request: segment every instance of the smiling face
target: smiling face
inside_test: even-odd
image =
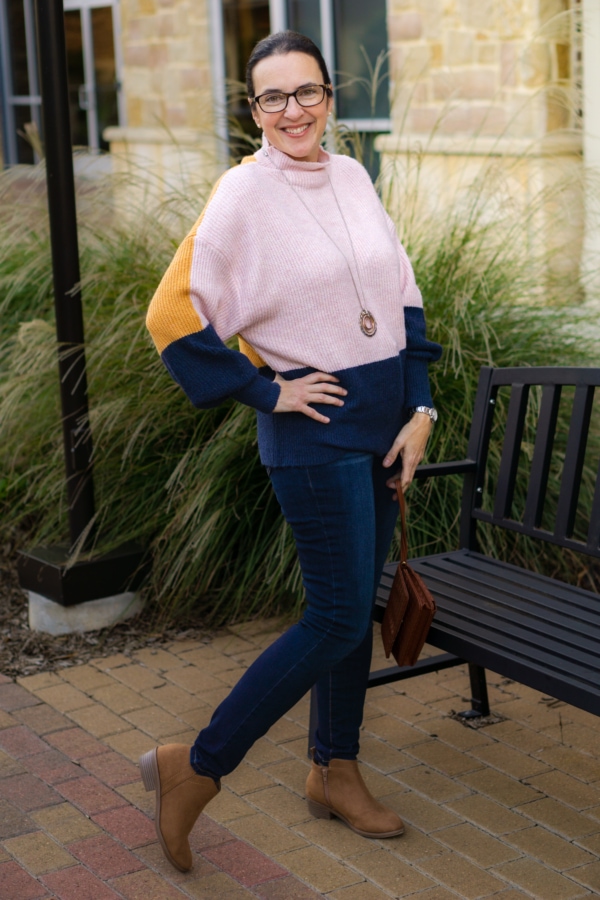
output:
[[[311,162],[317,161],[319,149],[333,101],[326,95],[322,102],[312,107],[301,107],[294,97],[290,97],[286,109],[275,113],[266,113],[255,103],[252,113],[256,124],[262,128],[270,144],[294,159]],[[284,54],[275,54],[258,61],[252,72],[255,97],[272,90],[290,93],[307,84],[322,84],[324,80],[318,62],[312,57],[302,52],[292,52]]]

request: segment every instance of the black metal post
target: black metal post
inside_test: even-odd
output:
[[[42,117],[46,164],[57,337],[59,348],[59,368],[62,418],[69,511],[70,538],[72,546],[89,527],[94,517],[94,495],[92,469],[92,443],[89,424],[83,318],[81,300],[75,193],[67,75],[63,0],[35,0],[42,103]]]
[[[89,422],[83,318],[81,299],[75,192],[69,108],[63,0],[35,0],[48,196],[59,364],[61,404],[69,512],[70,544],[36,548],[20,554],[18,561],[19,582],[23,589],[67,607],[136,590],[144,579],[149,563],[145,548],[135,543],[124,544],[110,552],[71,564],[72,547],[84,536],[84,548],[92,536],[94,512],[94,496],[92,470],[92,443]]]

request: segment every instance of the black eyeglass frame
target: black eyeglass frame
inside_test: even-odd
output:
[[[332,93],[331,85],[323,84],[308,84],[302,86],[295,91],[290,93],[282,91],[268,91],[258,96],[253,97],[250,102],[257,103],[261,110],[266,113],[276,113],[283,112],[287,107],[290,97],[294,97],[299,106],[303,108],[311,108],[318,105],[324,101],[326,96],[331,97]],[[320,87],[323,91],[323,95],[319,101],[307,105],[300,102],[297,96],[298,93],[312,87]],[[274,110],[264,109],[260,102],[261,98],[274,94],[280,94],[286,97],[286,103],[282,109]]]

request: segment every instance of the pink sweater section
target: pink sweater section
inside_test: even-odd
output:
[[[227,171],[207,208],[195,238],[190,284],[191,300],[204,326],[211,325],[223,341],[239,333],[275,371],[284,372],[309,367],[331,372],[396,357],[406,346],[404,306],[422,307],[422,301],[409,260],[364,168],[351,158],[321,152],[317,163],[298,162],[269,146],[256,153],[255,161]],[[358,326],[361,307],[352,276],[359,290],[364,292],[364,304],[374,316],[378,326],[376,335],[367,339]]]

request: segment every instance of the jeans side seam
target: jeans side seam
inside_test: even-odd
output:
[[[278,681],[272,684],[270,690],[265,694],[263,694],[259,701],[249,710],[244,718],[238,722],[236,729],[229,737],[228,742],[220,749],[224,750],[233,740],[240,729],[255,712],[260,705],[279,685],[282,681],[286,679],[293,670],[296,664],[296,661],[292,666],[283,673]],[[327,548],[332,576],[332,584],[334,597],[333,606],[333,615],[331,618],[329,626],[313,646],[313,652],[316,651],[320,644],[329,637],[334,627],[336,619],[337,603],[337,593],[338,587],[335,579],[330,541],[327,536]],[[322,530],[325,536],[327,534],[325,524],[313,484],[310,477],[310,471],[307,470],[307,477],[319,516]]]

